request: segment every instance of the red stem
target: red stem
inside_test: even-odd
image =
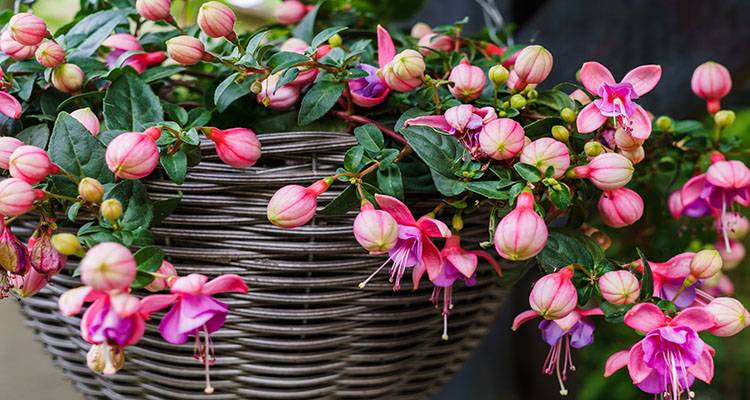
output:
[[[400,134],[380,123],[369,118],[363,116],[357,115],[350,115],[343,111],[334,111],[333,114],[337,117],[347,121],[357,123],[362,125],[369,124],[373,124],[384,133],[396,141],[404,145],[408,145],[406,139]]]

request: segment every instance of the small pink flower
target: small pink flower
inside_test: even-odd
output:
[[[651,132],[651,119],[643,108],[633,101],[653,89],[660,79],[661,75],[661,67],[657,65],[645,65],[637,67],[627,73],[620,83],[616,83],[610,71],[602,65],[596,62],[585,62],[581,70],[580,77],[585,88],[590,92],[598,95],[600,97],[582,109],[577,118],[577,128],[579,132],[584,133],[592,132],[602,126],[609,117],[614,118],[617,126],[629,131],[634,138],[646,140]]]
[[[234,13],[229,7],[218,1],[209,1],[200,6],[197,22],[202,32],[211,37],[216,38],[225,37],[230,38],[235,37],[234,28],[236,17]]]
[[[427,35],[433,32],[432,28],[427,24],[422,22],[415,23],[410,31],[410,36],[413,38],[418,40]]]
[[[274,9],[274,16],[278,22],[284,25],[288,25],[295,24],[302,20],[311,8],[298,0],[285,0]]]
[[[27,46],[19,43],[13,39],[10,30],[5,30],[0,36],[0,50],[15,60],[20,61],[26,60],[34,57],[37,46]]]
[[[746,249],[740,240],[729,240],[728,242],[720,243],[716,243],[716,249],[720,254],[723,261],[723,270],[730,270],[736,268],[744,259],[746,255]]]
[[[105,242],[97,245],[88,250],[88,251],[79,264],[81,280],[84,284],[91,287],[96,290],[106,291],[115,290],[127,290],[130,285],[133,281],[136,275],[136,262],[130,251],[124,246],[118,243],[112,242]]]
[[[44,197],[43,191],[36,190],[26,181],[16,178],[8,178],[0,181],[0,214],[7,216],[16,216],[24,214],[33,209],[34,202]]]
[[[411,118],[404,123],[404,127],[413,126],[427,126],[441,130],[453,135],[468,148],[473,157],[480,157],[480,137],[483,130],[489,123],[497,119],[497,115],[495,111],[492,107],[487,107],[477,108],[472,105],[461,105],[452,107],[445,111],[445,115],[433,115]]]
[[[389,251],[396,245],[398,230],[398,226],[395,220],[388,212],[381,210],[376,210],[371,202],[364,200],[361,205],[360,212],[355,219],[353,226],[353,233],[358,243],[372,254],[381,254]]]
[[[534,210],[534,195],[529,192],[523,192],[517,197],[515,208],[501,220],[496,228],[494,238],[494,246],[502,258],[515,261],[526,260],[538,254],[546,245],[548,234],[548,230],[544,221]]]
[[[479,138],[480,149],[484,154],[493,159],[498,160],[505,160],[514,158],[520,153],[525,144],[525,132],[523,128],[519,123],[512,119],[506,118],[501,118],[490,122],[486,124],[480,133]]]
[[[419,38],[418,45],[421,49],[421,53],[425,55],[429,54],[431,50],[436,51],[448,52],[453,50],[455,46],[455,40],[449,36],[431,32],[424,35]]]
[[[543,175],[550,166],[554,169],[553,178],[559,178],[564,175],[570,164],[570,158],[567,146],[561,142],[551,138],[540,138],[525,146],[522,151],[520,157],[520,162],[532,165],[538,168]]]
[[[164,260],[161,265],[157,272],[159,276],[155,277],[153,281],[144,288],[151,292],[158,292],[163,290],[169,286],[169,282],[178,277],[176,269],[170,262]]]
[[[632,162],[620,154],[614,153],[604,153],[597,156],[586,165],[573,168],[574,175],[579,178],[587,178],[598,188],[602,190],[613,190],[621,188],[627,184],[631,179],[634,170]]]
[[[0,168],[5,169],[9,169],[10,158],[13,152],[18,148],[24,145],[24,143],[18,139],[14,137],[8,136],[0,137]]]
[[[85,76],[83,70],[77,65],[69,63],[65,63],[60,65],[52,70],[51,78],[51,82],[54,87],[61,92],[71,94],[80,91],[83,85]]]
[[[715,275],[721,272],[723,264],[721,256],[717,250],[702,250],[695,254],[695,255],[691,261],[690,266],[690,280],[694,281],[711,279]]]
[[[391,89],[385,81],[384,81],[378,72],[387,65],[395,56],[395,46],[389,33],[382,26],[378,25],[377,29],[378,55],[378,68],[367,64],[359,64],[357,68],[369,74],[364,77],[353,79],[347,81],[352,102],[361,107],[373,107],[382,103],[387,97]]]
[[[100,129],[100,122],[97,116],[93,112],[90,108],[86,107],[87,108],[78,109],[70,113],[70,116],[77,120],[80,123],[95,137],[99,135]]]
[[[526,47],[519,52],[514,64],[514,70],[519,79],[526,84],[538,84],[544,81],[549,75],[551,71],[553,63],[553,58],[550,52],[544,47],[537,45],[532,45]]]
[[[520,325],[532,319],[539,317],[548,320],[557,320],[565,318],[576,309],[578,300],[577,291],[572,282],[573,272],[572,267],[565,267],[554,273],[548,274],[537,280],[532,289],[529,298],[531,309],[521,313],[514,319],[512,329],[517,330]]]
[[[747,327],[750,323],[750,314],[746,308],[736,299],[728,297],[721,297],[713,299],[706,307],[706,310],[713,315],[715,323],[713,327],[709,329],[710,333],[716,336],[725,337],[733,336],[739,333]]]
[[[691,81],[691,89],[697,96],[707,101],[707,109],[709,113],[713,114],[720,110],[720,100],[728,94],[732,87],[732,82],[730,74],[726,67],[716,62],[709,61],[702,64],[694,70]]]
[[[603,298],[610,303],[615,304],[632,304],[636,302],[640,295],[640,283],[633,273],[625,270],[620,270],[616,271],[611,271],[606,273],[599,278],[598,285]]]
[[[136,37],[127,33],[118,33],[110,36],[102,42],[102,46],[113,49],[108,54],[106,60],[108,67],[113,68],[123,66],[130,66],[139,73],[143,73],[148,68],[152,66],[161,64],[166,58],[165,53],[160,51],[154,52],[143,52],[143,48]],[[128,57],[124,60],[120,60],[121,56],[127,52],[139,52]]]
[[[27,298],[33,296],[47,286],[47,276],[38,272],[34,269],[30,269],[25,275],[14,275],[12,279],[13,291],[16,295],[22,298]]]
[[[159,150],[153,138],[141,132],[127,132],[121,134],[111,141],[107,147],[105,158],[109,169],[118,177],[122,179],[140,179],[145,177],[152,173],[157,166],[159,161]]]
[[[621,188],[603,192],[598,203],[598,209],[604,223],[610,227],[619,228],[633,224],[642,217],[644,209],[644,203],[641,197],[635,191],[625,188]]]
[[[182,35],[173,38],[166,41],[167,53],[171,59],[180,64],[185,65],[193,65],[203,60],[205,53],[205,48],[202,42],[198,39],[194,37],[186,35]]]
[[[216,128],[204,128],[207,137],[214,142],[218,156],[225,163],[235,168],[247,168],[253,166],[261,156],[261,145],[254,132],[247,128],[235,128],[223,130]]]
[[[328,189],[331,183],[330,179],[326,178],[317,181],[308,187],[304,187],[299,185],[291,185],[285,186],[274,193],[267,206],[267,218],[273,224],[279,227],[288,229],[302,226],[311,220],[315,214],[317,203],[317,197]]]
[[[483,70],[476,66],[471,65],[468,60],[464,59],[460,64],[453,68],[448,79],[453,84],[450,88],[450,92],[457,98],[465,102],[470,102],[478,98],[484,89],[487,79]]]
[[[35,53],[35,57],[38,62],[45,67],[50,68],[54,68],[65,62],[66,58],[64,49],[54,41],[49,40],[40,44]]]
[[[171,0],[136,0],[136,4],[135,4],[137,12],[144,18],[153,21],[170,20],[171,18],[170,12],[171,4]]]
[[[64,268],[67,258],[56,250],[52,244],[51,239],[51,231],[49,227],[39,228],[29,240],[28,245],[29,262],[33,269],[40,274],[49,277],[59,272]]]
[[[35,184],[46,178],[49,174],[57,172],[59,169],[51,162],[47,153],[42,149],[35,146],[28,145],[24,145],[17,148],[11,155],[9,162],[9,169],[11,176],[21,179],[31,184]]]
[[[0,266],[5,270],[1,274],[3,278],[0,290],[0,298],[5,296],[8,288],[4,286],[8,283],[5,279],[8,272],[12,278],[15,275],[22,276],[28,273],[30,266],[27,248],[17,238],[9,227],[5,225],[4,220],[0,218],[0,229],[3,229],[0,233]]]
[[[48,32],[47,27],[43,19],[28,12],[24,12],[13,16],[8,23],[8,30],[15,41],[25,46],[36,46],[47,36]]]
[[[290,84],[286,84],[280,88],[276,87],[278,82],[281,77],[280,74],[274,74],[262,81],[261,92],[257,94],[256,98],[258,102],[271,109],[276,110],[285,110],[291,108],[299,100],[300,94],[300,89],[296,86]]]
[[[674,256],[665,262],[657,262],[649,261],[649,265],[651,269],[654,289],[653,296],[671,301],[680,309],[685,308],[693,304],[696,297],[696,284],[691,284],[688,280],[690,273],[690,265],[696,253],[686,252]],[[644,273],[642,261],[638,260],[631,263],[639,272]]]
[[[423,80],[426,67],[423,57],[419,52],[411,49],[407,49],[398,54],[383,68],[382,75],[387,85],[392,89],[399,92],[410,92],[421,86]]]

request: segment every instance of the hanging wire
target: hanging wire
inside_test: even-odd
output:
[[[497,33],[502,32],[505,25],[505,20],[497,6],[496,0],[474,0],[482,7],[484,19],[484,22],[489,31],[489,34],[492,40],[498,43],[502,42]],[[514,43],[513,37],[508,33],[506,43],[508,46],[512,46]]]

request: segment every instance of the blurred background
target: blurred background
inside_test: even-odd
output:
[[[586,0],[402,0],[400,9],[393,0],[351,0],[371,6],[377,12],[394,17],[390,26],[408,29],[418,20],[432,25],[449,24],[465,15],[469,17],[468,31],[479,32],[488,24],[512,30],[515,43],[540,43],[551,51],[556,61],[549,82],[571,81],[584,61],[597,60],[610,68],[616,77],[621,77],[634,66],[651,63],[661,64],[664,72],[660,85],[639,103],[656,115],[666,114],[679,119],[705,117],[705,103],[690,92],[690,77],[694,68],[706,60],[719,61],[731,70],[734,85],[732,93],[721,104],[738,112],[738,120],[728,133],[738,137],[750,148],[750,112],[741,108],[750,104],[750,24],[746,23],[747,1],[659,0],[604,1]],[[436,396],[436,400],[470,399],[481,400],[546,399],[559,398],[556,379],[541,374],[541,366],[548,350],[534,324],[528,324],[515,334],[509,329],[514,313],[527,308],[529,287],[537,275],[533,270],[515,289],[489,335],[462,372]],[[14,303],[0,301],[0,361],[0,384],[3,400],[33,400],[40,399],[77,400],[81,398],[52,365],[28,330],[18,329],[23,322]],[[632,332],[597,321],[596,344],[573,354],[577,370],[569,379],[570,399],[651,399],[633,388],[624,370],[606,380],[602,378],[604,362],[609,355],[632,344],[635,338]],[[750,334],[746,332],[729,340],[709,341],[717,350],[715,383],[710,387],[695,385],[701,399],[750,400]],[[638,224],[630,231],[619,233],[646,250],[652,260],[662,261],[703,241],[710,244],[714,238],[678,235],[673,223],[661,220],[654,231],[646,232]],[[37,0],[33,9],[54,28],[72,20],[81,0]],[[279,0],[226,0],[240,13],[242,24],[251,27],[266,22]],[[737,290],[736,296],[747,304],[750,285],[747,261],[729,273]],[[626,259],[632,255],[632,248],[612,248],[607,255]],[[188,14],[197,8],[201,0],[189,0]],[[0,0],[0,10],[12,7],[13,1]],[[654,209],[666,205],[647,201]],[[174,0],[175,7],[182,7],[183,0]]]

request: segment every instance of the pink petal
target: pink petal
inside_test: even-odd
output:
[[[659,65],[643,65],[638,67],[637,67],[628,72],[622,80],[622,82],[629,83],[632,85],[635,92],[638,96],[642,96],[652,90],[657,84],[661,78],[662,70]]]
[[[688,369],[688,372],[694,375],[698,379],[708,384],[710,384],[714,375],[714,362],[711,354],[709,350],[705,349],[701,355],[697,363]]]
[[[439,220],[423,216],[416,222],[416,226],[426,235],[429,237],[439,237],[443,238],[451,236],[451,232],[446,224]]]
[[[426,266],[422,263],[421,262],[414,266],[412,270],[412,274],[413,290],[417,290],[420,282],[423,275],[426,270]]]
[[[590,93],[597,94],[599,88],[603,83],[614,84],[615,82],[614,78],[610,71],[604,66],[597,62],[587,62],[583,64],[580,73],[580,78],[583,85]]]
[[[539,315],[536,311],[530,310],[522,312],[516,316],[513,322],[512,327],[513,331],[517,330],[522,324],[528,321],[539,317]]]
[[[211,295],[219,293],[232,292],[243,293],[247,293],[248,289],[247,285],[240,276],[233,274],[226,274],[218,277],[210,281],[203,286],[203,294],[207,295]]]
[[[476,250],[474,251],[468,251],[468,253],[476,255],[483,258],[491,265],[498,275],[500,277],[504,276],[503,275],[500,264],[488,253],[486,251]]]
[[[126,33],[118,33],[110,36],[102,42],[101,46],[127,51],[139,51],[143,49],[136,37],[130,34]]]
[[[136,297],[124,292],[116,292],[110,294],[110,303],[113,311],[118,314],[122,318],[126,318],[138,312],[140,308],[140,300]]]
[[[394,44],[388,31],[380,25],[378,25],[377,30],[378,54],[378,63],[381,68],[390,62],[394,57],[396,53]]]
[[[202,293],[203,287],[206,283],[208,279],[206,276],[199,274],[190,274],[190,275],[176,279],[171,288],[171,292],[173,293],[190,294],[197,295]]]
[[[21,105],[17,99],[13,96],[5,92],[0,91],[0,113],[1,113],[12,119],[18,119],[21,114]]]
[[[447,122],[446,118],[442,115],[431,115],[427,116],[416,117],[409,119],[404,123],[404,127],[413,126],[427,126],[448,132],[453,128]]]
[[[554,321],[562,330],[566,332],[573,328],[582,318],[582,316],[578,310],[574,310],[564,317],[554,320]]]
[[[700,174],[689,179],[683,186],[680,190],[681,197],[681,201],[683,205],[690,204],[694,201],[700,197],[706,184],[706,179],[705,174]]]
[[[673,319],[670,325],[675,326],[688,326],[692,328],[697,332],[700,332],[711,328],[716,324],[713,315],[703,307],[691,307],[683,310]]]
[[[644,361],[644,352],[642,346],[642,342],[639,342],[631,348],[628,355],[628,370],[631,378],[634,384],[638,384],[648,377],[652,370],[652,369],[647,366]]]
[[[101,297],[103,293],[96,290],[88,286],[82,286],[67,291],[59,298],[58,303],[60,311],[67,316],[71,316],[79,313],[85,302],[89,302]]]
[[[189,339],[189,334],[182,333],[179,329],[179,319],[181,304],[177,302],[168,312],[163,318],[159,325],[159,330],[162,336],[168,343],[177,344],[185,343]]]
[[[608,377],[612,375],[617,371],[627,365],[629,357],[629,350],[625,350],[614,353],[607,360],[605,364],[605,368],[604,377]]]
[[[647,332],[665,326],[666,322],[666,318],[660,308],[651,303],[642,303],[635,306],[627,312],[624,318],[625,324],[634,329],[643,332]]]
[[[131,328],[131,334],[127,341],[122,345],[126,346],[130,346],[136,344],[143,336],[145,332],[145,322],[143,318],[132,318],[133,324]]]
[[[603,125],[606,121],[607,117],[602,114],[599,109],[594,103],[590,103],[583,108],[577,117],[576,121],[577,129],[580,133],[586,133],[594,131]]]
[[[396,198],[386,195],[376,194],[375,198],[380,208],[389,213],[396,221],[399,225],[416,226],[416,222],[411,212],[406,205]]]
[[[430,279],[432,280],[437,278],[440,273],[442,264],[442,257],[436,246],[428,239],[422,240],[422,257],[420,264],[424,265]]]
[[[579,309],[578,311],[581,315],[585,317],[596,316],[603,316],[604,312],[598,307],[595,308],[587,310]]]
[[[651,119],[646,111],[639,105],[635,104],[634,107],[635,111],[630,118],[631,126],[632,130],[631,132],[631,136],[637,139],[644,140],[648,139],[651,133],[652,129]]]
[[[173,294],[159,294],[155,295],[150,295],[146,297],[141,300],[141,306],[140,311],[143,315],[147,316],[162,309],[167,307],[175,302],[178,298],[178,296]]]
[[[467,278],[471,278],[475,272],[477,268],[477,256],[468,252],[466,253],[453,252],[445,256],[445,257],[453,266]]]

